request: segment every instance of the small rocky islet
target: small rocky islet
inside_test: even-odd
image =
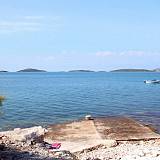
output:
[[[28,69],[25,69],[17,71],[18,72],[47,72],[44,70],[36,69],[30,68],[26,68]]]

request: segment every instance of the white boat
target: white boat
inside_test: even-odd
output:
[[[160,80],[145,80],[144,83],[149,84],[160,84]]]

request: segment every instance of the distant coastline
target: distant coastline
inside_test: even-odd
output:
[[[55,71],[57,72],[76,73],[95,73],[93,72],[98,73],[114,72],[160,72],[160,68],[152,69],[154,70],[148,69],[133,69],[135,68],[131,69],[127,69],[123,68],[125,69],[117,69],[109,71],[101,70],[97,71],[91,70],[87,70],[83,69],[77,70],[61,71]],[[31,68],[27,68],[25,69],[24,69],[16,71],[17,72],[27,72],[25,73],[30,72],[47,72],[49,71],[38,69]],[[0,73],[4,73],[9,72],[11,71],[4,70],[0,70]]]

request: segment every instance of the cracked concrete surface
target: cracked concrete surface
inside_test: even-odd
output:
[[[148,127],[147,127],[132,119],[124,117],[112,117],[108,118],[96,118],[93,120],[86,120],[76,121],[68,123],[60,124],[53,125],[48,128],[49,132],[45,135],[44,140],[50,143],[57,142],[61,142],[62,144],[61,150],[68,150],[72,152],[76,152],[81,150],[95,146],[103,143],[104,140],[136,140],[149,139],[153,139],[160,138],[160,135],[154,132]]]

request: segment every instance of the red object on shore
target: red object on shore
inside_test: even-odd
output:
[[[53,149],[59,149],[61,147],[61,143],[53,143],[52,146]]]

